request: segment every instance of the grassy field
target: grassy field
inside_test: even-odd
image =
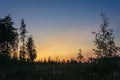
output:
[[[120,80],[120,67],[119,65],[115,63],[109,64],[104,63],[102,64],[86,63],[66,63],[62,64],[58,63],[45,63],[33,62],[35,63],[28,62],[12,61],[8,61],[6,62],[0,62],[0,80]]]

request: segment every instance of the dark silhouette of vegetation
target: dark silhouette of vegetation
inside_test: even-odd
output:
[[[21,49],[20,52],[20,58],[19,56],[20,60],[24,60],[22,61],[26,60],[26,52],[25,41],[27,30],[26,31],[26,26],[24,22],[24,19],[22,19],[21,22],[20,33],[20,37],[22,44],[21,48],[19,49]]]
[[[22,19],[21,24],[20,31],[20,35],[18,33],[17,29],[18,31],[18,29],[14,27],[14,21],[13,23],[12,19],[10,15],[6,16],[4,18],[0,18],[0,59],[6,60],[9,59],[13,59],[17,60],[19,59],[24,61],[26,60],[26,56],[28,56],[26,51],[26,47],[29,54],[30,58],[31,61],[35,61],[34,60],[37,56],[35,48],[35,46],[32,36],[28,37],[28,46],[25,45],[26,42],[25,41],[27,31],[26,30],[26,26],[24,22],[24,19]],[[20,37],[22,44],[22,45],[20,49],[20,53],[19,55],[21,56],[18,56],[18,54],[19,50],[18,52],[19,46],[18,48],[19,42],[19,36],[21,36]],[[29,49],[32,48],[31,50]]]
[[[12,53],[14,53],[13,57],[14,56],[17,55],[15,53],[17,49],[17,46],[15,46],[19,44],[17,43],[18,37],[17,28],[16,28],[12,25],[14,24],[9,14],[8,16],[4,16],[6,17],[0,19],[0,54],[10,58],[12,57]]]
[[[77,58],[80,63],[82,62],[83,57],[81,53],[81,49],[79,49],[78,57]]]
[[[72,58],[71,57],[70,63],[77,63],[77,60],[76,60]]]
[[[37,56],[37,55],[34,42],[33,37],[30,35],[28,38],[26,45],[28,56],[29,54],[29,60],[33,62],[36,58]]]
[[[48,58],[48,63],[52,63],[50,62],[52,61],[50,55]]]
[[[96,58],[92,57],[88,58],[88,61],[84,62],[82,62],[83,57],[84,57],[81,53],[81,49],[80,49],[77,57],[78,61],[76,59],[72,58],[67,60],[64,59],[60,60],[57,56],[56,61],[51,59],[50,55],[47,60],[45,57],[43,60],[34,62],[37,56],[37,54],[35,48],[35,43],[32,36],[28,36],[27,41],[26,40],[26,32],[27,34],[26,26],[23,19],[22,18],[20,30],[20,35],[18,34],[17,30],[18,29],[13,26],[13,22],[10,16],[10,15],[3,17],[5,18],[0,18],[0,80],[120,80],[120,58],[118,54],[119,48],[120,47],[116,47],[114,40],[113,31],[109,26],[108,21],[105,15],[103,14],[102,13],[103,23],[101,24],[100,31],[96,32],[92,32],[95,34],[95,40],[94,42],[96,46],[96,49],[94,49],[95,53],[97,56]],[[20,41],[19,40],[19,36],[20,36],[21,44],[19,57],[18,54],[19,47],[18,45]]]
[[[94,54],[97,55],[97,58],[107,57],[111,57],[116,56],[118,52],[120,49],[120,47],[117,47],[115,44],[113,33],[113,31],[110,27],[109,29],[109,24],[108,19],[104,13],[101,14],[102,18],[102,24],[100,26],[100,30],[97,32],[93,32],[95,35],[95,41],[94,42],[96,46],[96,47],[97,48],[92,50],[96,53]]]

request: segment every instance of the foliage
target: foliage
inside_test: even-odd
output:
[[[81,53],[81,49],[79,49],[78,57],[77,58],[80,63],[82,62],[83,57]]]
[[[68,63],[64,64],[56,63],[52,64],[46,63],[47,64],[36,62],[25,62],[19,61],[9,60],[5,63],[1,63],[0,61],[1,65],[0,63],[0,79],[3,80],[29,80],[27,79],[32,80],[119,80],[120,78],[120,68],[117,64],[113,62],[111,65],[111,63],[92,64],[86,63],[88,64],[82,63],[81,64],[75,63]],[[104,64],[104,66],[102,65]]]
[[[103,13],[102,15],[103,19],[103,23],[101,25],[101,29],[98,33],[94,32],[93,32],[95,35],[95,40],[94,42],[97,47],[96,48],[98,49],[94,49],[95,52],[98,57],[97,59],[95,58],[90,57],[88,63],[78,63],[75,59],[71,58],[71,60],[64,61],[66,60],[64,58],[60,64],[59,60],[60,61],[57,57],[56,62],[51,60],[50,55],[47,61],[45,57],[43,62],[35,62],[34,60],[37,56],[36,52],[35,47],[34,41],[32,36],[29,36],[27,40],[27,42],[25,42],[27,30],[26,32],[26,26],[23,19],[22,19],[21,23],[20,32],[20,37],[22,44],[21,48],[20,49],[20,60],[17,59],[18,55],[17,56],[18,49],[19,35],[16,28],[13,27],[13,22],[10,16],[11,15],[9,15],[2,19],[0,19],[0,80],[45,80],[120,80],[120,58],[117,54],[117,53],[119,49],[120,48],[115,46],[114,37],[112,32],[113,30],[109,28],[109,23],[108,25],[107,19]],[[83,57],[81,53],[81,49],[80,48],[77,59],[81,61]],[[13,52],[13,57],[11,60],[9,57]],[[27,55],[30,60],[31,61],[27,61],[26,59]]]
[[[28,56],[26,53],[26,47],[25,42],[26,44],[25,39],[26,41],[26,35],[27,31],[26,30],[26,26],[24,22],[24,19],[21,20],[20,35],[18,34],[17,28],[14,27],[14,21],[13,23],[12,19],[10,15],[6,16],[4,18],[0,18],[0,56],[1,56],[0,58],[4,57],[5,58],[12,58],[18,60],[18,56],[19,42],[19,35],[20,37],[20,41],[21,39],[22,44],[20,48],[20,50],[19,59],[24,61],[26,60],[26,56]],[[32,52],[33,55],[34,53],[34,57],[30,59],[34,60],[36,57],[37,57],[35,48]]]
[[[25,48],[26,50],[25,44],[26,32],[27,34],[26,26],[24,22],[24,19],[22,19],[21,22],[20,33],[20,37],[22,44],[21,48],[19,49],[21,49],[20,52],[20,60],[26,60],[26,52]]]
[[[0,19],[0,53],[2,53],[4,55],[11,57],[12,55],[11,54],[11,50],[12,52],[14,49],[14,53],[16,49],[17,51],[17,49],[15,45],[19,44],[17,43],[16,43],[18,36],[18,34],[17,29],[12,25],[14,24],[12,20],[10,15],[6,16],[4,18]]]
[[[94,42],[96,46],[96,49],[93,49],[93,50],[97,56],[98,58],[105,57],[112,57],[116,55],[117,55],[117,54],[120,49],[120,47],[117,47],[115,44],[113,33],[113,31],[110,27],[109,29],[109,23],[107,17],[106,18],[105,14],[102,13],[101,15],[102,17],[102,21],[103,21],[101,25],[100,26],[100,30],[97,32],[93,32],[95,35],[95,41]]]
[[[34,43],[33,37],[30,35],[28,38],[26,45],[28,56],[29,54],[29,59],[30,61],[34,61],[37,56],[37,55]]]

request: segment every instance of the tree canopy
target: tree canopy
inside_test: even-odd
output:
[[[33,62],[37,56],[37,55],[34,42],[33,37],[30,35],[27,40],[26,47],[27,47],[27,51],[29,58],[29,60]]]
[[[117,47],[115,43],[113,33],[113,29],[110,28],[108,19],[104,13],[101,14],[102,20],[102,24],[100,26],[100,30],[97,32],[92,32],[95,34],[95,38],[94,43],[96,47],[97,48],[92,50],[95,52],[95,56],[96,54],[98,58],[105,57],[111,57],[116,56],[118,52],[120,49],[120,47]]]
[[[13,55],[10,54],[13,49],[15,49],[15,44],[18,44],[16,42],[18,38],[18,35],[17,28],[16,28],[12,25],[14,25],[14,21],[13,23],[12,19],[10,15],[6,16],[5,17],[0,19],[0,50],[1,54],[3,54],[10,57]]]

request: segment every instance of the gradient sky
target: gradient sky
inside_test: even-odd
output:
[[[11,14],[11,15],[16,27],[20,27],[20,24],[21,18],[24,18],[25,22],[27,26],[27,30],[29,31],[29,34],[32,34],[34,38],[38,55],[37,59],[39,59],[50,56],[53,58],[57,57],[64,58],[72,58],[70,57],[76,58],[78,52],[80,47],[82,50],[82,54],[89,56],[93,53],[92,49],[95,47],[93,43],[94,37],[94,36],[91,32],[98,30],[101,22],[100,12],[104,12],[110,20],[110,25],[114,31],[115,40],[117,45],[120,46],[120,0],[0,0],[0,17],[3,17],[9,14]]]

